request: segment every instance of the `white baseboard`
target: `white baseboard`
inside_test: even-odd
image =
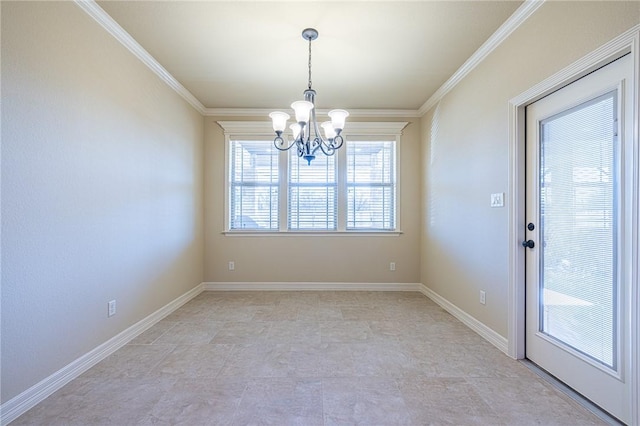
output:
[[[421,284],[417,283],[349,283],[327,282],[203,282],[203,291],[412,291],[419,292]]]
[[[419,285],[419,291],[432,300],[482,337],[503,352],[508,355],[508,340],[484,324],[462,310],[444,298],[422,284]]]
[[[0,406],[0,425],[6,425],[17,418],[80,375],[125,345],[140,334],[202,292],[204,287],[202,283],[148,316],[69,364],[38,383]]]

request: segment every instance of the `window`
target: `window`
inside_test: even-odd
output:
[[[304,159],[299,158],[294,148],[288,152],[289,156],[289,178],[288,225],[290,230],[336,230],[337,208],[337,190],[335,156],[318,155],[309,165]]]
[[[345,144],[333,157],[319,153],[310,165],[298,156],[295,150],[279,151],[274,146],[269,123],[235,122],[219,122],[225,131],[228,151],[227,174],[228,178],[227,229],[230,233],[241,231],[292,233],[309,232],[337,233],[352,232],[398,232],[397,167],[400,132],[407,123],[349,123],[349,133],[345,133]]]
[[[250,229],[255,230],[278,230],[278,197],[279,193],[278,170],[278,151],[270,141],[251,141],[239,140],[230,142],[230,212],[229,229],[234,230]]]
[[[395,230],[396,205],[395,200],[396,196],[395,179],[395,141],[356,141],[347,144],[347,230],[366,229],[389,230]]]

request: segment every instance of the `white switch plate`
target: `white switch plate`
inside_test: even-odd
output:
[[[228,264],[228,268],[230,271],[234,271],[235,269],[235,265],[234,261],[229,261]]]
[[[110,317],[116,314],[116,300],[113,300],[108,302],[108,317]]]
[[[395,271],[396,270],[396,266],[395,262],[390,262],[389,270],[391,271]]]
[[[486,305],[486,294],[484,290],[481,290],[480,293],[480,303],[484,305],[485,303]]]
[[[503,207],[504,205],[504,193],[500,192],[502,193],[497,193],[491,194],[491,207]]]

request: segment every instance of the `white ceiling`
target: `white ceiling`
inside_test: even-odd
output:
[[[307,84],[308,44],[300,34],[305,27],[315,27],[320,37],[312,43],[312,65],[313,88],[318,92],[316,102],[318,108],[370,109],[419,109],[433,94],[498,28],[521,5],[522,1],[365,1],[347,2],[325,1],[260,2],[237,1],[99,1],[100,6],[207,108],[287,108],[292,101],[300,99]]]

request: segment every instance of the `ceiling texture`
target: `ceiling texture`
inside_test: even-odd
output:
[[[524,2],[520,1],[475,1],[358,1],[354,2],[322,1],[260,2],[240,1],[98,1],[98,5],[114,20],[206,108],[243,109],[288,109],[291,102],[301,99],[308,80],[308,42],[301,37],[303,28],[314,27],[320,35],[312,44],[312,70],[313,88],[317,91],[316,104],[321,109],[337,108],[371,110],[418,110]]]

